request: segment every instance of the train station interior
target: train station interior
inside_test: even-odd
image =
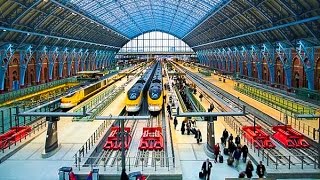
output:
[[[21,0],[0,0],[0,180],[202,180],[263,179],[320,180],[320,0]]]

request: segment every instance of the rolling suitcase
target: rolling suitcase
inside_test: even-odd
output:
[[[200,171],[199,174],[199,178],[202,179],[204,178],[204,175],[202,171]]]
[[[224,148],[223,153],[226,155],[230,154],[229,153],[227,148]]]
[[[235,160],[231,157],[230,156],[227,160],[227,164],[230,166],[232,166],[234,161]]]
[[[223,163],[223,156],[221,155],[219,155],[219,163]]]

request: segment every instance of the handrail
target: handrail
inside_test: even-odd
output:
[[[174,91],[175,89],[176,94],[181,105],[181,107],[183,111],[183,112],[187,112],[187,109],[185,104],[184,101],[183,101],[179,91],[178,90],[176,86],[174,86]]]
[[[152,157],[151,158],[149,154],[146,156],[143,155],[139,156],[131,156],[126,157],[127,162],[126,164],[126,168],[130,171],[140,170],[142,171],[147,170],[147,169],[156,171],[160,169],[161,170],[166,169],[169,171],[174,169],[175,167],[173,163],[166,163],[162,164],[156,162],[167,161],[165,162],[175,161],[175,157],[160,157],[156,156]],[[83,169],[87,169],[88,168],[90,169],[94,167],[97,168],[103,168],[103,171],[107,171],[106,167],[110,167],[107,169],[110,170],[110,168],[114,168],[118,171],[121,171],[121,163],[119,163],[121,160],[121,156],[113,156],[106,158],[105,157],[102,161],[104,162],[98,164],[94,163],[95,162],[100,159],[102,158],[100,157],[95,157],[77,156],[75,161],[73,165],[75,167],[80,171]],[[105,162],[110,160],[113,161],[114,159],[115,164],[111,164],[109,165]],[[150,163],[144,164],[144,159],[149,159],[147,160],[151,162]],[[138,164],[138,165],[134,163],[138,158],[140,160],[137,160],[142,162]],[[84,159],[88,159],[86,161],[82,160]]]

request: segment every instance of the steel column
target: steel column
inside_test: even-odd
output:
[[[11,59],[15,52],[12,47],[14,47],[10,44],[9,44],[4,47],[4,48],[0,50],[0,91],[4,90],[5,84],[4,85],[5,78],[9,63],[10,63]]]
[[[291,86],[292,76],[292,56],[292,48],[288,47],[286,44],[282,43],[278,43],[277,46],[276,52],[278,56],[283,64],[284,68],[286,82],[285,82],[287,87],[293,87]],[[274,74],[273,75],[274,77]]]
[[[44,58],[45,59],[47,55],[47,49],[45,45],[42,50],[38,51],[37,50],[36,57],[36,83],[40,83],[41,73],[43,62]]]
[[[20,65],[19,63],[20,71],[20,80],[19,78],[20,82],[20,86],[23,87],[25,84],[25,77],[28,64],[31,58],[33,53],[32,52],[32,47],[31,45],[26,48],[27,49],[20,50]]]
[[[298,42],[298,47],[296,48],[297,52],[298,56],[299,55],[301,63],[303,64],[307,78],[308,84],[308,89],[313,90],[314,90],[314,74],[315,64],[314,59],[315,51],[313,46],[305,42],[301,41]]]

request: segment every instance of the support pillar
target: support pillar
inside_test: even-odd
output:
[[[214,152],[215,140],[214,122],[214,121],[218,120],[217,119],[216,115],[215,117],[210,116],[212,117],[209,117],[209,121],[207,123],[207,147],[209,151],[213,153]]]
[[[49,77],[49,81],[52,81],[53,79],[53,73],[54,65],[56,60],[59,56],[58,48],[54,48],[53,50],[49,51],[48,59],[49,61],[49,73],[48,71],[49,75],[48,75]]]
[[[43,154],[42,152],[42,157],[45,158],[47,158],[51,156],[57,152],[61,146],[60,145],[58,141],[57,121],[59,121],[59,117],[55,117],[53,116],[51,117],[46,117],[46,121],[48,122],[46,138],[45,143],[45,148]]]
[[[19,63],[20,69],[20,79],[19,77],[20,83],[20,87],[24,87],[25,83],[25,76],[28,64],[31,58],[33,53],[32,52],[32,46],[27,46],[29,47],[25,47],[27,48],[20,51],[20,65]]]
[[[298,47],[296,48],[297,52],[298,56],[299,55],[301,63],[303,64],[305,70],[306,76],[308,83],[308,89],[313,90],[314,90],[315,82],[314,81],[315,64],[314,59],[315,59],[314,55],[315,55],[314,49],[316,49],[311,45],[305,42],[301,41],[298,42]]]
[[[4,90],[5,86],[5,78],[8,67],[9,64],[14,53],[13,46],[10,44],[9,44],[3,49],[1,49],[0,54],[0,92],[2,92]]]
[[[38,51],[37,50],[36,57],[36,83],[39,84],[40,82],[41,77],[41,73],[42,69],[43,61],[46,57],[47,55],[47,48],[44,46],[42,50]]]

